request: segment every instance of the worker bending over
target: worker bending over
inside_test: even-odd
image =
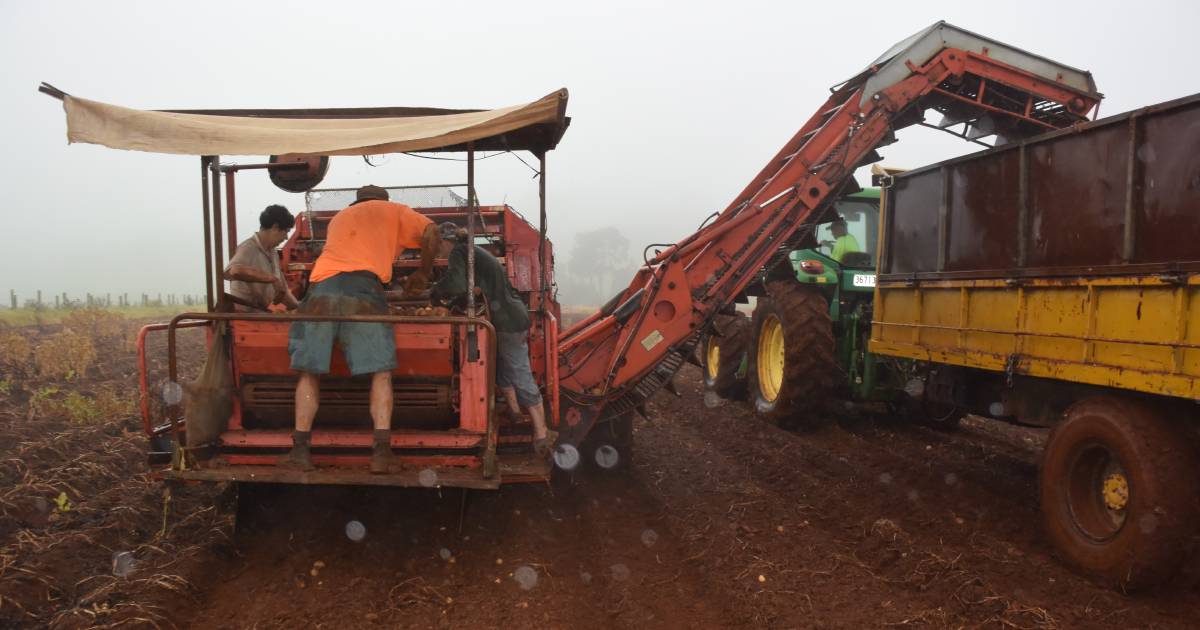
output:
[[[295,224],[295,218],[283,205],[271,205],[266,207],[259,217],[260,229],[249,238],[238,245],[223,273],[224,279],[230,281],[229,293],[243,303],[238,305],[240,311],[247,306],[264,310],[275,304],[282,304],[289,309],[297,308],[298,303],[295,297],[291,294],[279,265],[276,248],[287,239],[289,232]]]
[[[539,455],[546,457],[552,450],[558,433],[547,429],[541,395],[530,368],[527,335],[531,322],[525,305],[509,282],[505,269],[494,256],[481,247],[475,246],[475,287],[487,301],[491,314],[491,321],[497,335],[496,384],[503,394],[511,413],[518,415],[521,408],[528,412],[534,428],[534,448]],[[439,257],[448,258],[448,267],[444,275],[431,291],[433,300],[446,300],[467,295],[467,252],[466,233],[453,223],[445,222],[437,227],[442,243]]]
[[[433,258],[440,244],[435,224],[406,205],[390,202],[386,189],[368,185],[357,190],[355,202],[334,216],[329,224],[324,249],[316,261],[310,278],[311,284],[298,311],[304,314],[338,315],[389,314],[383,287],[391,280],[394,260],[406,249],[421,248],[421,267],[406,280],[406,292],[426,289]],[[318,410],[320,375],[329,372],[333,343],[338,342],[352,375],[372,374],[369,408],[375,430],[370,466],[371,473],[387,473],[393,455],[390,446],[393,399],[391,372],[397,367],[393,326],[384,323],[299,321],[291,323],[288,348],[292,369],[300,372],[295,394],[295,429],[292,450],[278,461],[281,466],[303,470],[313,470],[310,451],[312,425]]]

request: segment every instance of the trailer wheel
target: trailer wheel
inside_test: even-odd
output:
[[[714,334],[706,336],[702,349],[703,380],[706,388],[724,398],[738,400],[744,400],[747,396],[748,389],[745,375],[739,376],[738,372],[750,342],[752,327],[750,319],[746,315],[739,314],[717,323],[723,335],[719,336]]]
[[[1131,589],[1150,586],[1168,579],[1181,562],[1185,543],[1194,534],[1200,510],[1194,491],[1198,477],[1196,455],[1190,436],[1155,407],[1141,402],[1113,397],[1095,397],[1076,403],[1067,410],[1065,419],[1053,429],[1043,455],[1040,476],[1043,519],[1048,535],[1063,557],[1086,572]]]
[[[834,358],[835,344],[827,299],[819,292],[793,282],[780,281],[767,283],[769,298],[759,299],[754,318],[755,342],[752,346],[749,374],[756,412],[786,428],[791,428],[812,418],[812,412],[820,408],[834,388],[835,377],[839,370]]]

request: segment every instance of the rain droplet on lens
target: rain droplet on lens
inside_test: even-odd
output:
[[[165,404],[170,405],[177,405],[182,401],[183,393],[183,389],[179,383],[173,381],[169,381],[163,384],[162,393],[162,397]]]
[[[537,573],[533,568],[523,565],[516,568],[513,573],[513,578],[518,584],[522,590],[531,590],[537,585],[538,579]]]
[[[623,563],[612,564],[610,568],[612,578],[616,581],[624,581],[630,578],[631,573],[629,568]]]
[[[880,483],[885,484],[889,484],[892,482],[892,478],[891,474],[887,473],[881,473],[878,478]]]
[[[366,529],[364,524],[357,520],[350,520],[345,527],[345,534],[352,542],[361,542],[365,537],[366,533]]]
[[[645,529],[641,535],[641,542],[647,547],[652,547],[658,542],[659,536],[653,529]]]
[[[958,480],[957,481],[957,476],[953,473],[949,473],[945,475],[944,481],[946,485],[951,486],[956,484]]]
[[[553,460],[556,466],[563,470],[570,471],[575,469],[580,464],[580,455],[578,450],[574,445],[564,443],[558,445],[552,455]]]
[[[587,572],[582,572],[580,575],[581,582],[586,585],[591,583],[592,579],[592,575]]]
[[[620,460],[620,455],[616,448],[607,444],[599,446],[595,451],[594,456],[596,464],[603,469],[610,470],[616,467]]]
[[[123,578],[129,575],[133,570],[136,564],[136,560],[131,552],[127,551],[113,553],[112,560],[112,572],[114,576]]]
[[[907,494],[907,498],[911,501],[917,501],[919,498],[919,493],[915,490],[910,490]]]
[[[452,556],[452,552],[447,548],[441,548],[438,553],[442,560],[449,560]]]
[[[426,487],[434,487],[438,482],[438,477],[437,472],[429,468],[427,468],[420,471],[418,475],[418,481],[421,486]]]
[[[1156,530],[1159,523],[1159,520],[1157,516],[1153,514],[1145,514],[1138,519],[1138,525],[1142,532],[1146,534],[1151,534]]]
[[[726,401],[715,392],[710,390],[705,392],[703,396],[703,402],[706,407],[712,409],[722,406]]]

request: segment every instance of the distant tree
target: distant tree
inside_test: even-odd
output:
[[[635,262],[629,252],[630,242],[616,227],[609,226],[576,234],[568,263],[564,272],[560,274],[560,301],[564,303],[596,306],[605,302],[630,281],[636,268]]]

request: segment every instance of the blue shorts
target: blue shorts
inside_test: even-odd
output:
[[[330,362],[334,341],[339,344],[352,375],[358,375],[393,370],[396,366],[395,338],[392,325],[380,323],[297,321],[290,325],[288,351],[291,358],[291,369],[312,374],[327,374],[330,369]],[[326,315],[389,314],[388,308],[382,285],[373,273],[364,271],[337,274],[311,286],[299,308],[297,313]]]
[[[497,332],[497,352],[496,385],[501,388],[513,387],[516,392],[518,403],[527,408],[540,404],[542,399],[539,389],[532,375],[526,338],[527,331],[519,332]]]

